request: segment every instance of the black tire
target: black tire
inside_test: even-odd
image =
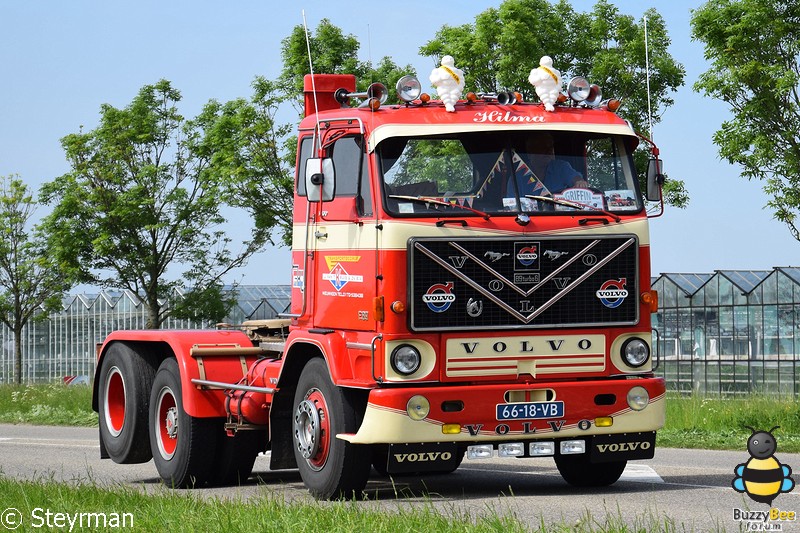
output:
[[[182,406],[182,391],[177,359],[169,358],[162,362],[155,376],[150,397],[150,445],[155,465],[162,480],[167,486],[178,488],[190,488],[204,485],[210,477],[216,445],[216,431],[221,431],[218,419],[212,418],[198,418],[187,415]]]
[[[625,469],[627,460],[601,463],[591,463],[588,454],[581,454],[577,455],[555,455],[556,465],[563,479],[572,486],[581,487],[599,487],[611,485],[617,481]]]
[[[311,494],[318,499],[329,499],[359,497],[365,486],[370,472],[371,456],[369,447],[354,445],[335,437],[338,433],[356,433],[358,420],[357,401],[351,391],[337,387],[332,384],[326,364],[320,357],[308,361],[301,374],[294,397],[292,426],[293,432],[293,449],[303,482]]]
[[[149,441],[148,426],[148,408],[151,389],[158,364],[154,355],[143,349],[137,351],[128,344],[116,342],[109,346],[108,350],[103,358],[98,376],[98,412],[100,437],[107,454],[114,462],[124,464],[134,464],[148,462],[152,457]]]
[[[220,429],[210,482],[214,485],[218,486],[239,485],[245,482],[251,475],[257,455],[266,449],[268,436],[266,431],[258,430],[240,430],[232,437],[227,435],[224,430]]]

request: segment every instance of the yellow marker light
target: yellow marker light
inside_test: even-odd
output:
[[[403,302],[399,301],[395,301],[391,304],[390,308],[394,313],[399,314],[403,313],[405,310],[405,306]]]
[[[613,417],[597,417],[594,421],[596,427],[611,427],[613,424]]]
[[[443,424],[442,429],[442,433],[445,434],[459,434],[461,431],[461,425],[459,424],[454,424],[450,423],[452,424]]]

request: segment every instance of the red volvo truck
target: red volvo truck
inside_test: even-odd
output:
[[[282,318],[200,331],[115,331],[99,346],[93,405],[99,416],[101,455],[122,464],[153,461],[164,483],[177,487],[234,484],[250,476],[257,454],[269,450],[271,469],[298,469],[308,490],[321,500],[359,494],[373,475],[453,472],[465,458],[510,457],[552,457],[566,482],[578,486],[604,486],[617,481],[629,460],[653,458],[656,432],[665,422],[665,382],[654,374],[650,315],[657,307],[657,294],[651,290],[648,218],[632,155],[642,140],[652,149],[646,196],[661,199],[658,150],[615,113],[620,102],[603,100],[584,79],[573,80],[553,112],[522,100],[519,94],[468,95],[450,112],[422,91],[416,78],[405,77],[397,85],[400,104],[387,105],[382,84],[358,94],[354,75],[306,76],[305,117],[299,124],[294,212],[291,312]]]

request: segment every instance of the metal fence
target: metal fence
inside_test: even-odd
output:
[[[26,383],[47,382],[69,380],[77,376],[84,377],[93,377],[95,366],[95,346],[113,331],[123,329],[144,329],[147,319],[146,310],[136,295],[127,291],[104,291],[93,295],[74,295],[64,298],[61,312],[50,314],[47,319],[31,323],[23,330],[22,355],[22,381]],[[238,286],[229,290],[236,290],[237,302],[225,322],[240,323],[245,320],[273,318],[288,309],[290,300],[290,286]],[[0,329],[0,383],[12,383],[14,376],[14,342],[13,333],[3,325]],[[161,326],[166,329],[187,329],[214,326],[194,321],[169,319]]]

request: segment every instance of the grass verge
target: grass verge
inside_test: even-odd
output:
[[[690,397],[669,396],[667,400],[667,410],[665,427],[658,431],[658,447],[670,447],[733,450],[746,450],[747,440],[751,433],[747,426],[760,430],[769,430],[777,425],[781,427],[774,432],[778,445],[778,453],[800,453],[800,412],[797,401],[792,399],[753,395],[746,398],[726,398],[694,396]]]
[[[97,425],[97,414],[91,409],[92,388],[85,385],[67,386],[60,383],[53,384],[21,385],[0,385],[0,423],[23,424],[82,426],[89,427]]]
[[[145,494],[132,487],[105,489],[89,483],[77,485],[46,481],[20,481],[5,479],[0,474],[0,493],[7,508],[3,515],[10,525],[19,524],[20,532],[42,528],[78,531],[88,529],[97,530],[163,531],[178,532],[188,531],[337,532],[367,531],[374,532],[408,532],[431,531],[446,533],[517,532],[595,532],[684,531],[673,520],[645,511],[631,524],[627,524],[618,512],[610,510],[604,518],[593,517],[587,510],[576,523],[554,522],[541,516],[537,524],[525,523],[506,509],[469,509],[452,505],[440,510],[430,500],[408,506],[392,506],[389,512],[385,507],[366,506],[357,501],[319,502],[310,500],[288,503],[268,493],[246,501],[201,498],[195,495],[165,490],[163,494]]]

